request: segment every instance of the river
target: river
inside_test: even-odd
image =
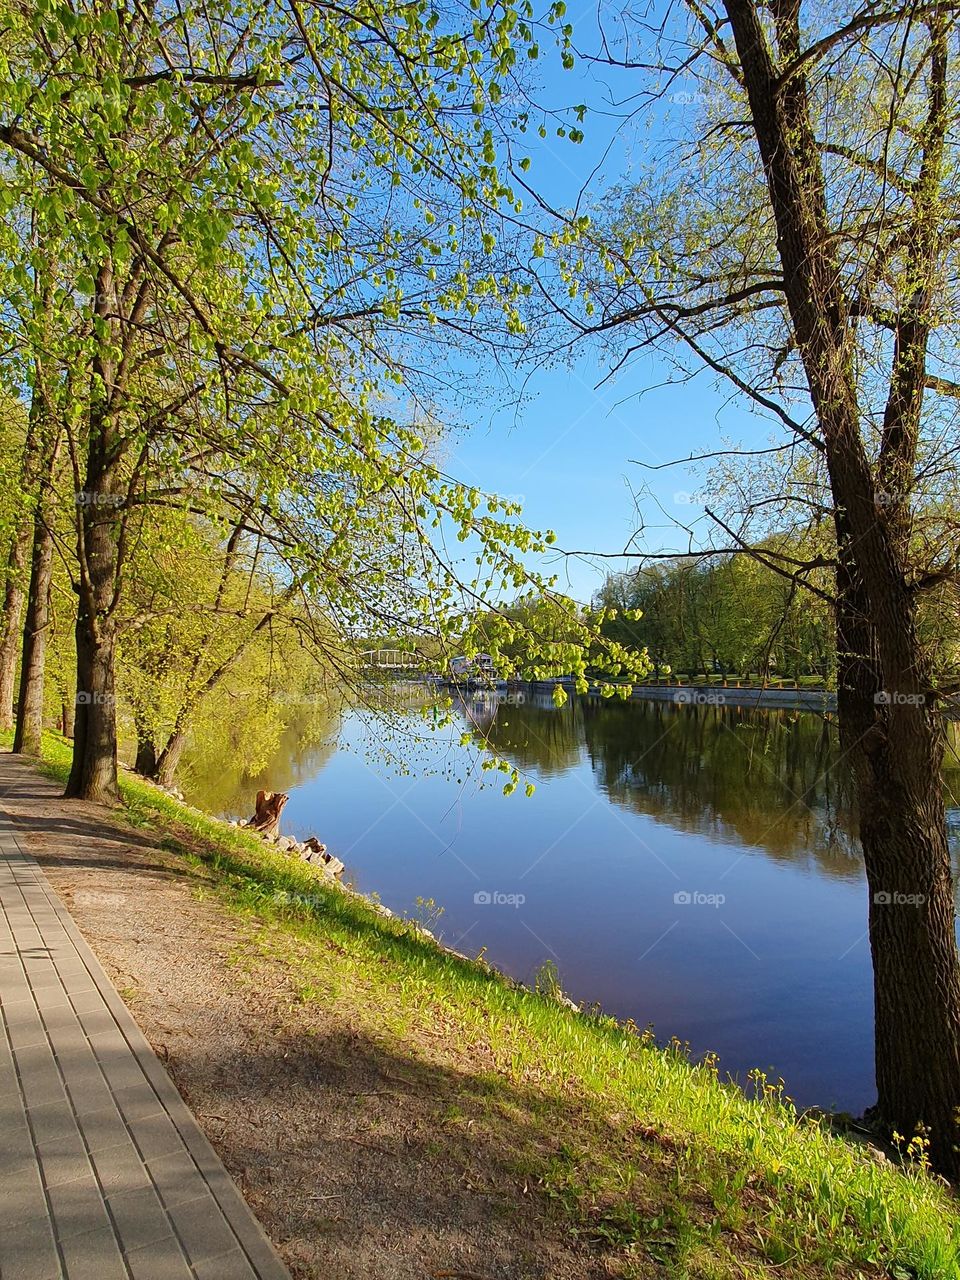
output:
[[[752,1067],[782,1078],[796,1103],[859,1112],[872,1102],[872,1005],[865,876],[855,841],[833,718],[812,712],[575,699],[557,711],[547,695],[526,695],[522,705],[490,692],[463,700],[450,723],[431,730],[417,710],[349,709],[330,717],[315,745],[305,749],[289,734],[260,778],[241,779],[184,764],[187,799],[224,816],[249,816],[258,785],[290,792],[282,830],[301,837],[316,833],[347,865],[347,878],[397,912],[418,918],[459,951],[478,953],[528,983],[546,963],[555,965],[567,994],[689,1044],[693,1054],[716,1051],[723,1070],[742,1081]],[[521,787],[507,799],[502,794],[503,775],[481,772],[477,744],[484,741],[523,772]],[[947,771],[948,793],[960,794],[960,776]]]

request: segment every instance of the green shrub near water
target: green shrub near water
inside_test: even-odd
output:
[[[442,1028],[452,1054],[461,1056],[480,1041],[492,1054],[496,1070],[475,1075],[489,1118],[520,1103],[526,1110],[524,1136],[514,1139],[517,1170],[538,1183],[574,1232],[613,1252],[623,1265],[616,1275],[648,1275],[651,1261],[669,1276],[881,1276],[943,1280],[960,1279],[960,1210],[952,1193],[918,1162],[897,1166],[870,1158],[862,1146],[837,1136],[821,1121],[799,1115],[779,1087],[754,1074],[754,1098],[719,1078],[714,1060],[692,1064],[678,1045],[659,1047],[648,1034],[598,1013],[575,1013],[553,999],[549,982],[538,995],[484,965],[446,953],[407,922],[381,916],[369,901],[324,881],[317,873],[252,836],[200,813],[133,775],[123,775],[120,786],[127,820],[166,833],[165,846],[201,862],[228,907],[257,918],[261,948],[280,958],[296,952],[305,976],[305,995],[348,991],[352,1008],[379,1033],[403,1042],[396,1051],[412,1054],[419,1030]],[[64,778],[71,748],[61,737],[46,736],[44,770]]]

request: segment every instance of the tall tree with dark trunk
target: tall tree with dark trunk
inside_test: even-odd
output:
[[[870,891],[870,935],[874,969],[878,1115],[887,1128],[911,1135],[929,1129],[933,1157],[940,1168],[960,1175],[960,970],[955,933],[955,911],[941,771],[945,745],[940,710],[933,701],[937,673],[918,642],[918,588],[910,548],[910,498],[918,452],[934,289],[940,272],[941,192],[944,181],[948,23],[946,11],[928,16],[928,113],[922,128],[922,154],[914,182],[916,211],[904,249],[912,281],[895,321],[893,357],[879,450],[872,463],[864,439],[850,311],[826,207],[826,188],[808,103],[798,3],[778,3],[773,7],[775,56],[757,8],[743,0],[726,0],[769,191],[789,313],[822,437],[837,516],[838,696],[842,742],[853,760],[858,786],[860,829]]]
[[[779,425],[784,442],[767,449],[785,460],[778,514],[759,501],[735,519],[710,505],[726,550],[749,552],[801,588],[823,573],[824,557],[789,559],[766,551],[761,537],[793,510],[788,465],[805,454],[820,472],[822,491],[804,493],[802,511],[832,509],[839,716],[844,757],[856,780],[869,894],[869,933],[875,976],[877,1122],[888,1132],[926,1135],[937,1168],[960,1176],[960,972],[942,782],[944,739],[940,700],[956,686],[947,646],[930,641],[929,615],[950,596],[955,617],[960,538],[951,497],[960,474],[954,399],[960,390],[946,375],[960,338],[957,176],[959,108],[954,85],[960,54],[957,8],[947,5],[863,7],[841,24],[795,0],[725,0],[719,10],[689,1],[686,18],[670,29],[671,57],[638,18],[633,35],[651,47],[619,57],[606,40],[600,61],[652,70],[651,96],[681,108],[686,164],[663,144],[649,183],[628,193],[617,216],[587,234],[595,254],[591,296],[601,316],[581,322],[584,332],[631,330],[630,354],[657,347],[685,366],[705,365]]]

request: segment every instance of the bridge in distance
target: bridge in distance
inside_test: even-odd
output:
[[[417,671],[422,672],[426,670],[423,658],[419,655],[396,649],[376,649],[363,652],[359,655],[365,668],[388,672],[401,671]]]

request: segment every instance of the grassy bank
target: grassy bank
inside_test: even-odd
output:
[[[691,1064],[678,1049],[659,1048],[643,1033],[598,1014],[575,1013],[548,996],[524,990],[485,966],[446,954],[405,922],[383,917],[366,901],[324,881],[315,871],[244,833],[196,812],[148,784],[127,775],[121,780],[125,818],[133,825],[162,833],[163,844],[204,874],[203,887],[250,924],[258,949],[290,966],[300,1003],[347,1006],[354,1026],[402,1059],[442,1066],[458,1078],[457,1102],[443,1124],[463,1132],[464,1147],[493,1143],[507,1155],[515,1181],[502,1189],[505,1215],[516,1195],[539,1196],[544,1212],[591,1245],[604,1275],[628,1277],[887,1277],[956,1280],[960,1277],[960,1212],[952,1195],[920,1167],[887,1165],[794,1111],[779,1089],[758,1077],[755,1099],[720,1081],[714,1063]],[[65,777],[69,745],[52,735],[46,741],[45,771]]]

